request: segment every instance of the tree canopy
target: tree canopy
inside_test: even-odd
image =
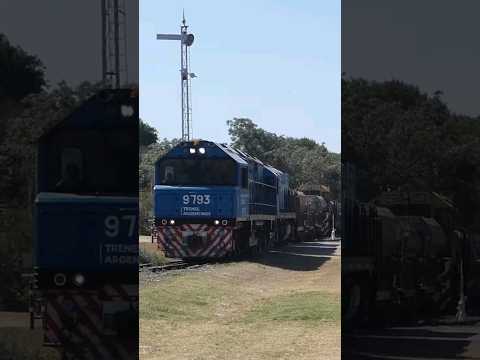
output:
[[[11,45],[6,36],[0,33],[0,98],[6,97],[10,97],[16,100],[20,99],[29,94],[38,93],[43,90],[47,84],[45,78],[45,68],[39,58],[24,51],[22,48]]]
[[[145,122],[141,119],[140,118],[139,128],[140,146],[147,146],[156,143],[158,140],[158,134],[156,129]]]
[[[480,176],[478,165],[480,161],[480,119],[452,113],[441,98],[442,93],[438,91],[431,95],[422,92],[415,86],[398,81],[375,82],[362,79],[344,79],[342,81],[342,161],[354,163],[368,173],[368,190],[370,198],[388,189],[396,189],[404,187],[440,192],[454,199],[462,214],[464,219],[471,218],[468,222],[472,222],[473,214],[480,211],[475,204],[479,204]]]
[[[233,146],[289,174],[291,185],[296,188],[305,184],[323,184],[329,186],[335,198],[340,192],[340,154],[329,152],[323,143],[319,144],[309,138],[296,138],[283,136],[268,132],[258,127],[252,120],[244,118],[235,118],[227,122]]]

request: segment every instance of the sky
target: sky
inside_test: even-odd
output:
[[[181,138],[181,120],[180,45],[178,41],[156,41],[156,33],[179,33],[183,8],[190,31],[196,38],[190,50],[191,70],[197,77],[192,80],[193,122],[193,137],[221,142],[230,142],[226,121],[235,117],[248,117],[261,128],[279,135],[310,138],[320,143],[324,142],[330,151],[340,152],[341,123],[340,105],[341,49],[340,24],[341,18],[340,1],[276,1],[272,0],[254,1],[197,1],[192,0],[174,1],[141,0],[140,5],[139,32],[140,117],[158,130],[161,138]]]
[[[480,13],[480,1],[468,0],[456,2],[432,0],[405,0],[401,1],[369,0],[360,1],[354,0],[343,0],[342,5],[342,69],[347,76],[360,77],[380,81],[396,79],[418,86],[421,90],[433,94],[437,89],[443,92],[442,98],[452,111],[472,116],[480,116],[480,103],[478,99],[478,85],[480,81],[480,43],[477,38],[480,33],[480,23],[477,18]]]
[[[0,33],[4,33],[12,45],[19,46],[32,55],[37,55],[46,67],[46,77],[52,86],[63,80],[72,85],[76,85],[83,81],[95,82],[102,80],[102,66],[101,41],[102,37],[100,0],[65,1],[51,0],[36,1],[26,0],[1,0],[0,5]],[[138,82],[138,8],[133,1],[126,0],[127,26],[127,53],[129,74],[127,79],[131,82]]]

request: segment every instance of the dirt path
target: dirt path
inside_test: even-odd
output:
[[[181,272],[142,281],[140,291],[140,359],[147,359],[302,359],[340,359],[340,259],[337,248],[338,243],[325,242],[293,245],[268,254],[256,262],[240,262],[217,265],[196,271]]]

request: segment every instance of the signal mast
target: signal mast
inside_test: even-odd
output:
[[[127,55],[126,10],[125,0],[101,0],[101,7],[102,29],[102,77],[105,84],[109,87],[118,89],[123,84],[128,81]]]
[[[189,141],[192,135],[192,106],[190,97],[191,91],[191,84],[190,79],[197,76],[193,73],[189,72],[190,63],[189,48],[193,43],[194,39],[194,35],[189,33],[184,14],[184,12],[182,22],[180,29],[180,34],[157,34],[157,40],[180,40],[181,44],[181,66],[180,71],[181,77],[182,127],[182,140]]]

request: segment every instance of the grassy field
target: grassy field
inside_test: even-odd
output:
[[[222,264],[205,271],[184,272],[176,275],[167,275],[155,281],[141,282],[140,293],[140,359],[253,359],[340,359],[340,259],[332,259],[314,271],[295,271],[255,263],[243,262]]]

